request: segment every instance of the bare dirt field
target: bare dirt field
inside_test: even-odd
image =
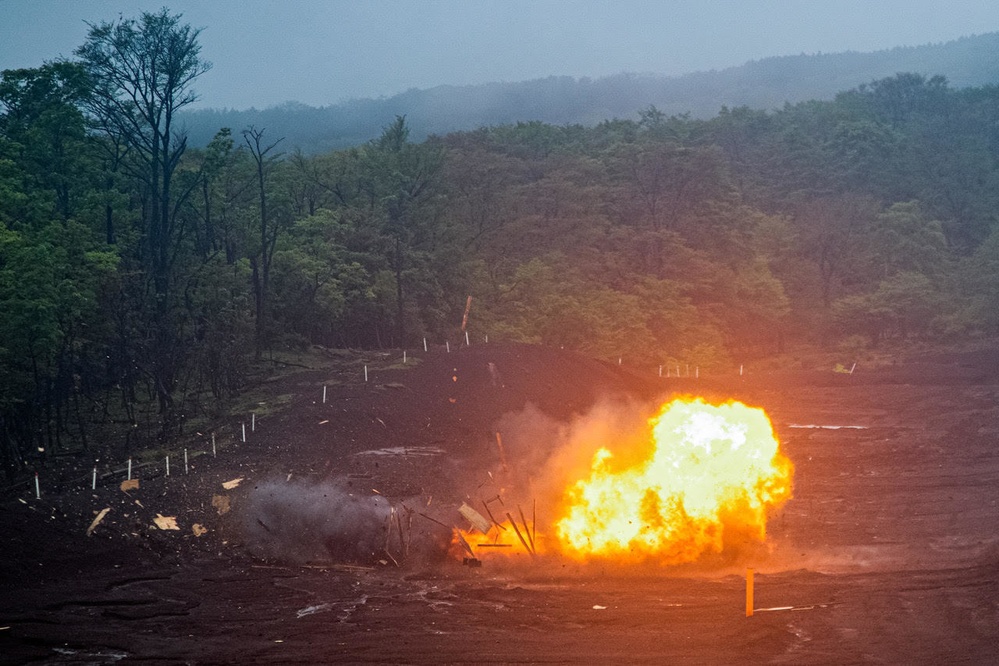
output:
[[[339,362],[272,381],[254,416],[219,425],[215,456],[207,433],[190,436],[188,469],[176,448],[169,477],[160,463],[135,467],[140,487],[122,490],[125,474],[102,474],[94,490],[88,469],[42,469],[41,499],[29,485],[3,495],[0,504],[0,662],[16,664],[211,663],[673,663],[906,664],[999,663],[999,350],[922,357],[894,367],[845,374],[797,373],[671,379],[550,349],[515,345],[478,345],[401,359],[372,359],[367,382],[360,363]],[[793,498],[771,519],[766,546],[734,551],[705,564],[680,566],[584,564],[539,554],[550,530],[553,484],[572,475],[557,447],[572,429],[595,419],[610,423],[678,394],[740,400],[766,410],[794,470]],[[537,530],[539,557],[514,548],[504,553],[483,552],[480,566],[468,566],[449,543],[463,501],[480,507],[495,494],[505,497],[501,511],[524,511]],[[755,569],[754,615],[745,615],[746,568]],[[156,527],[162,518],[174,518],[177,530]]]

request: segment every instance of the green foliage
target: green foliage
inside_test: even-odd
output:
[[[119,266],[117,256],[96,246],[87,228],[73,221],[51,223],[42,229],[20,232],[0,228],[0,313],[0,341],[0,413],[15,417],[20,426],[3,433],[27,449],[37,444],[40,450],[57,452],[63,445],[62,435],[85,437],[83,423],[66,424],[71,399],[82,389],[76,377],[82,368],[99,362],[105,341],[105,330],[97,304],[99,290]],[[43,416],[46,412],[55,416],[67,431],[46,431]],[[9,469],[17,457],[5,446],[2,460]]]
[[[918,202],[896,202],[879,215],[871,232],[871,238],[878,266],[884,275],[891,276],[903,271],[927,275],[937,274],[947,270],[946,255],[946,243],[940,222],[926,218]]]
[[[369,327],[373,314],[381,310],[373,283],[372,271],[380,264],[380,258],[369,253],[352,251],[347,244],[350,238],[350,226],[331,211],[324,210],[297,223],[289,232],[275,256],[274,288],[275,292],[275,317],[285,323],[289,330],[315,343],[333,347],[363,346],[366,338],[360,333]]]
[[[705,121],[646,102],[636,119],[588,123],[504,122],[416,142],[410,116],[378,117],[380,134],[349,149],[277,154],[270,136],[246,122],[243,143],[219,125],[202,149],[190,150],[174,130],[172,113],[195,99],[189,85],[203,70],[197,33],[166,10],[92,27],[77,62],[3,73],[0,91],[0,460],[13,471],[30,455],[84,446],[115,421],[169,435],[183,431],[185,419],[207,417],[243,388],[252,357],[315,344],[333,347],[383,348],[418,345],[421,338],[459,342],[465,298],[474,297],[468,329],[477,339],[530,341],[639,365],[723,370],[804,344],[853,350],[907,340],[999,333],[999,186],[999,88],[953,91],[943,79],[901,74],[841,94],[831,101],[807,101],[770,111],[738,106]],[[550,102],[575,87],[569,79],[535,82],[533,103]],[[146,66],[171,69],[179,78],[161,79]]]
[[[950,333],[975,333],[993,335],[999,334],[999,227],[977,248],[974,255],[961,265],[957,272],[955,292],[960,295],[959,306],[955,315],[949,322]]]
[[[0,78],[0,130],[2,144],[0,160],[8,160],[0,168],[0,183],[7,179],[8,187],[0,186],[8,195],[0,199],[0,215],[8,225],[22,228],[44,224],[55,215],[65,220],[78,214],[88,189],[93,187],[93,146],[87,139],[84,117],[79,106],[87,96],[89,82],[82,67],[72,62],[48,63],[37,69],[6,70]],[[16,196],[29,192],[32,196]]]
[[[866,333],[874,345],[887,338],[896,336],[904,339],[911,335],[924,335],[931,329],[934,318],[940,314],[943,303],[942,295],[924,274],[912,272],[899,272],[881,281],[874,292],[842,298],[833,305],[834,322],[847,334]]]

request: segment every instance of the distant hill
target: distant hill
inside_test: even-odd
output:
[[[376,137],[398,115],[406,115],[414,141],[430,135],[524,121],[540,121],[556,125],[575,124],[591,125],[610,119],[637,119],[638,112],[653,105],[668,115],[688,113],[695,118],[713,118],[722,106],[773,109],[801,101],[831,99],[836,93],[903,72],[945,76],[953,88],[999,84],[999,33],[989,33],[944,43],[879,51],[773,57],[730,68],[671,77],[648,74],[621,74],[597,79],[557,76],[521,82],[412,89],[392,97],[356,100],[317,108],[293,102],[261,110],[205,109],[182,114],[192,145],[204,146],[220,127],[229,127],[236,133],[251,125],[266,129],[269,137],[285,137],[284,145],[311,153],[357,145]]]

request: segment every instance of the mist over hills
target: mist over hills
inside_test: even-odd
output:
[[[653,105],[667,115],[689,114],[693,118],[712,118],[724,106],[771,110],[804,101],[832,99],[837,93],[902,72],[944,76],[952,88],[999,84],[999,33],[988,33],[943,43],[862,53],[858,52],[772,57],[729,68],[670,77],[653,74],[624,73],[596,79],[556,76],[520,82],[412,89],[390,97],[355,100],[319,108],[293,102],[260,110],[206,109],[186,112],[180,116],[193,146],[205,146],[219,129],[226,126],[237,132],[250,126],[265,128],[270,137],[285,137],[284,146],[312,153],[358,145],[374,138],[399,115],[405,115],[414,140],[480,127],[535,121],[558,125],[579,124],[591,126],[610,119],[637,119],[639,112]]]

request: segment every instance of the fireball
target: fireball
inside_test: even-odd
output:
[[[612,451],[602,447],[593,457],[589,477],[576,482],[567,489],[562,517],[556,521],[555,532],[563,554],[579,559],[607,557],[628,560],[652,559],[667,564],[691,563],[707,553],[718,553],[745,540],[764,541],[767,515],[791,497],[792,463],[782,455],[770,422],[764,411],[735,401],[713,406],[698,398],[668,402],[649,422],[651,453],[645,461],[618,470]]]

